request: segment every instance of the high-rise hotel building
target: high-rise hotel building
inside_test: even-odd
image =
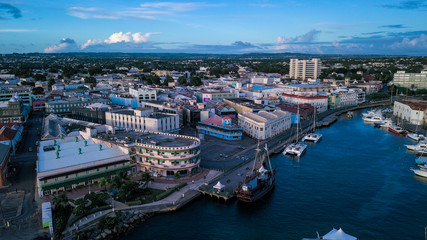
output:
[[[290,78],[296,79],[305,80],[309,78],[315,79],[319,76],[321,67],[321,63],[320,59],[316,58],[312,58],[314,59],[308,60],[290,59]]]

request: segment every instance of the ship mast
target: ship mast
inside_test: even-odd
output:
[[[252,169],[252,172],[256,171],[257,167],[258,168],[257,164],[259,156],[260,150],[259,146],[259,142],[258,142],[256,150],[256,153]]]
[[[272,171],[271,161],[270,160],[268,150],[267,144],[265,144],[265,153],[263,154],[266,154],[266,158],[268,162],[268,166],[271,171]]]

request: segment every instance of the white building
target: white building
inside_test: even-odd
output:
[[[251,76],[251,80],[250,78],[252,84],[263,84],[267,85],[268,84],[272,84],[274,82],[274,78],[270,78],[265,76],[253,76],[252,78]]]
[[[320,95],[300,95],[283,93],[281,97],[282,101],[295,104],[300,104],[307,103],[315,107],[316,107],[316,112],[319,113],[326,111],[327,111],[328,107],[328,96]]]
[[[393,114],[399,118],[403,120],[405,120],[413,124],[418,125],[422,125],[426,124],[427,120],[427,115],[426,117],[427,109],[427,101],[417,100],[400,100],[394,102]]]
[[[394,74],[393,79],[393,84],[400,87],[410,88],[419,89],[427,89],[427,70],[423,71],[420,72],[422,73],[407,73],[404,71],[398,71]]]
[[[291,124],[291,113],[279,110],[275,110],[274,112],[261,111],[256,114],[250,112],[238,113],[238,124],[243,130],[247,134],[253,138],[261,140],[264,140],[278,135],[290,128]]]
[[[315,79],[319,76],[321,69],[321,63],[320,59],[314,58],[310,60],[307,60],[290,59],[290,78],[297,79],[305,80],[309,78]]]
[[[358,103],[358,93],[354,92],[356,91],[345,89],[338,89],[333,92],[333,94],[339,95],[339,101],[340,107],[350,106],[353,105],[357,105]]]
[[[149,108],[138,108],[140,109],[130,110],[127,109],[123,110],[119,110],[108,112],[106,112],[106,124],[111,125],[117,128],[122,129],[129,129],[142,131],[157,132],[174,132],[179,130],[179,116],[176,114],[171,114],[155,112]]]
[[[80,186],[92,185],[104,177],[109,178],[122,170],[128,171],[131,169],[129,153],[126,149],[99,142],[91,138],[85,140],[81,137],[66,137],[62,139],[48,140],[40,142],[36,167],[37,173],[37,189],[39,196],[49,195],[64,191],[75,189]]]
[[[135,89],[129,88],[129,94],[138,99],[140,100],[138,101],[151,100],[157,100],[157,94],[156,90],[147,88],[141,88]]]

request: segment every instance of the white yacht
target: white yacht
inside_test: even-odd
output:
[[[299,157],[304,153],[307,147],[307,145],[302,143],[293,143],[289,145],[285,148],[285,149],[283,153],[285,155],[291,155]]]
[[[285,149],[283,152],[284,155],[293,155],[299,157],[304,153],[307,147],[307,145],[303,143],[299,143],[299,123],[300,119],[298,119],[297,123],[296,138],[295,143],[289,144]],[[298,105],[297,112],[297,116],[299,116],[299,107]]]
[[[362,113],[363,118],[364,117],[371,117],[375,115],[376,113],[376,111],[374,110],[370,110],[372,111],[367,111],[369,112],[365,113],[366,112]]]
[[[426,150],[427,148],[427,142],[423,141],[417,144],[413,145],[404,145],[406,146],[408,150],[415,151]]]
[[[406,136],[410,139],[417,142],[421,140],[424,140],[425,138],[423,134],[417,133],[410,133]]]
[[[316,125],[316,110],[314,113],[313,130],[313,132],[311,133],[306,134],[302,139],[302,141],[307,142],[312,142],[316,143],[321,139],[323,135],[318,133],[315,133]]]
[[[376,115],[372,116],[362,117],[362,119],[366,122],[374,122],[372,123],[379,122],[383,122],[384,120],[382,116],[380,115]]]
[[[427,179],[427,171],[425,171],[418,169],[411,169],[417,176],[426,177]]]

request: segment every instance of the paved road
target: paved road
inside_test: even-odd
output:
[[[9,179],[10,186],[6,188],[0,189],[0,199],[5,193],[18,190],[19,191],[25,191],[25,196],[22,207],[22,214],[19,216],[13,219],[15,223],[20,222],[24,222],[35,213],[38,207],[34,200],[35,187],[36,171],[35,173],[37,155],[36,152],[36,142],[38,139],[37,133],[39,128],[41,128],[41,122],[43,117],[43,113],[33,113],[27,122],[28,127],[25,128],[23,134],[21,144],[17,150],[15,157],[11,159],[11,163],[16,164],[17,166],[17,174]],[[28,152],[29,147],[32,147],[32,152]]]

